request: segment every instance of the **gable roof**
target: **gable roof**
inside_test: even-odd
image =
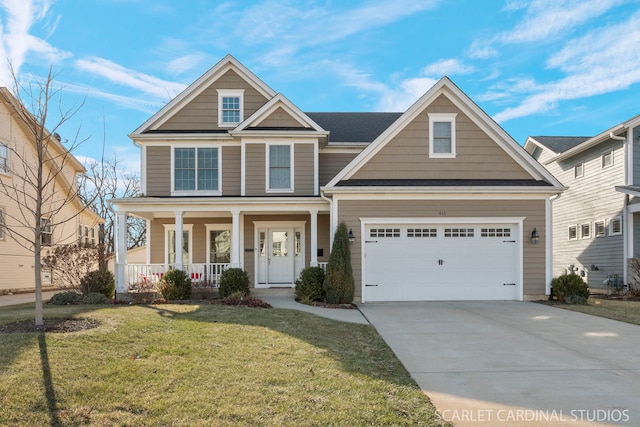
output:
[[[531,136],[529,138],[539,145],[552,151],[557,154],[568,150],[591,138],[587,136]]]
[[[385,130],[402,115],[402,113],[390,112],[315,112],[306,114],[324,129],[330,132],[329,143],[371,143]]]
[[[559,190],[563,188],[559,181],[526,152],[522,147],[446,76],[434,85],[389,127],[381,134],[328,183],[325,188],[337,186],[340,181],[349,179],[359,170],[403,129],[410,123],[430,104],[441,95],[445,96],[462,111],[481,129],[488,135],[525,170],[536,180],[546,181]]]
[[[261,94],[266,98],[270,99],[276,95],[276,92],[232,56],[227,54],[226,56],[194,82],[191,84],[156,113],[135,130],[131,135],[138,135],[151,130],[155,130],[169,119],[178,111],[206,89],[216,80],[227,71],[232,70],[238,74]]]
[[[315,131],[324,135],[328,134],[325,130],[283,95],[279,93],[256,111],[256,112],[246,119],[229,133],[234,134],[247,130],[256,129],[252,124],[257,123],[257,130],[266,130],[259,126],[259,123],[280,108],[282,109],[293,119],[300,124],[301,130]]]

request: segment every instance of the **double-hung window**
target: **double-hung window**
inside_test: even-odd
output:
[[[190,193],[197,192],[209,194],[219,194],[220,190],[220,178],[219,174],[220,166],[220,157],[218,148],[181,148],[175,147],[173,159],[174,187],[173,186],[174,193]]]
[[[239,124],[244,118],[243,100],[244,96],[244,90],[238,90],[218,89],[218,125],[222,127],[233,127]]]
[[[292,164],[292,145],[268,145],[268,190],[283,191],[289,191],[293,190],[292,181],[292,173],[293,169]]]
[[[456,113],[429,113],[429,157],[452,158],[456,156],[456,127],[455,125]]]
[[[9,152],[8,147],[4,143],[0,143],[0,173],[7,174],[9,173]]]
[[[41,231],[40,238],[40,242],[42,246],[52,246],[52,228],[51,219],[42,217],[40,221]]]

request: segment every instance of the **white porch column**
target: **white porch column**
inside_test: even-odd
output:
[[[232,211],[232,230],[231,237],[232,235],[231,252],[231,268],[240,268],[241,264],[240,259],[241,259],[240,248],[240,211]]]
[[[127,290],[126,275],[126,253],[127,229],[126,224],[127,212],[116,212],[115,233],[115,255],[116,291],[124,294]]]
[[[309,212],[311,217],[310,224],[310,229],[311,233],[310,238],[310,251],[311,249],[310,266],[313,267],[317,267],[318,265],[317,253],[318,239],[318,231],[317,220],[318,210],[310,210]]]
[[[180,270],[184,269],[183,268],[183,211],[175,211],[175,269]]]

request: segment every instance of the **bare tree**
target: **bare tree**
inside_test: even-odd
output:
[[[87,173],[79,178],[80,195],[84,203],[105,220],[98,247],[101,252],[100,269],[107,270],[107,262],[114,256],[115,247],[114,242],[114,231],[115,217],[114,212],[110,209],[109,200],[115,198],[137,197],[141,195],[139,179],[134,173],[125,171],[116,156],[106,161],[103,155],[100,161],[88,165]],[[127,250],[145,245],[146,227],[146,222],[140,218],[128,217],[127,222]]]
[[[64,87],[56,85],[52,68],[44,79],[30,81],[26,86],[20,83],[13,69],[11,69],[14,85],[12,94],[4,87],[2,95],[16,112],[15,117],[21,124],[33,147],[17,144],[14,140],[7,145],[10,155],[10,179],[0,180],[0,194],[17,206],[15,213],[5,213],[5,234],[34,255],[35,293],[35,321],[37,329],[44,326],[42,294],[42,247],[51,244],[50,238],[52,230],[63,224],[74,220],[82,211],[81,207],[68,213],[64,211],[66,205],[79,202],[78,188],[74,176],[68,172],[76,160],[70,153],[85,141],[79,138],[78,131],[69,141],[66,148],[62,145],[57,131],[75,115],[83,105],[85,101],[69,106],[64,105],[61,97]],[[49,121],[56,121],[52,125]]]

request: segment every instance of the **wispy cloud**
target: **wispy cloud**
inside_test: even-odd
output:
[[[566,43],[563,49],[551,57],[546,63],[549,68],[562,70],[566,75],[564,78],[547,83],[528,83],[529,92],[517,106],[505,109],[494,117],[499,122],[553,109],[562,101],[588,97],[621,90],[640,82],[640,56],[631,54],[640,46],[640,11],[625,21],[605,28],[594,28],[584,36],[573,39]],[[507,90],[512,95],[514,90]]]
[[[576,28],[603,14],[623,1],[621,0],[532,0],[528,2],[512,0],[507,2],[506,11],[526,10],[524,18],[511,29],[486,40],[477,40],[472,43],[468,51],[470,57],[478,59],[485,59],[497,56],[500,52],[496,46],[523,43],[528,43],[555,38],[563,34],[569,34]]]
[[[2,61],[0,65],[0,84],[9,85],[12,80],[9,64],[13,67],[14,71],[18,76],[21,67],[29,54],[33,54],[50,64],[55,64],[64,59],[71,57],[71,53],[56,48],[43,39],[30,34],[32,26],[41,21],[48,15],[52,0],[0,0],[0,57]],[[50,32],[55,28],[55,20]]]
[[[184,89],[187,86],[181,83],[166,81],[156,77],[129,69],[106,59],[95,57],[74,61],[77,69],[102,77],[114,83],[140,91],[145,94],[153,96],[160,100],[168,100],[172,98]]]
[[[454,75],[458,75],[469,74],[475,71],[475,67],[463,64],[460,60],[451,58],[453,59],[443,59],[438,61],[423,68],[422,73],[427,76],[439,77],[447,75],[449,76]]]

